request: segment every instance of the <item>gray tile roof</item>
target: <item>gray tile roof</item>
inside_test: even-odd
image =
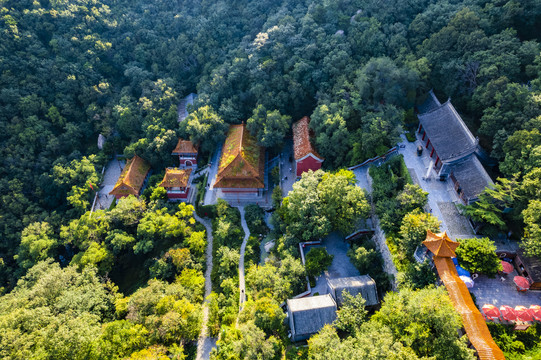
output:
[[[477,147],[477,141],[453,106],[450,100],[435,108],[431,105],[429,111],[418,115],[419,120],[441,161],[452,160],[471,154]]]
[[[365,305],[370,306],[379,304],[376,283],[369,275],[363,275],[361,276],[349,277],[330,279],[327,280],[328,286],[331,293],[339,305],[341,305],[343,300],[342,294],[343,290],[348,291],[351,295],[355,296],[360,293],[366,302]]]
[[[531,278],[536,282],[541,282],[541,260],[535,257],[532,257],[526,256],[525,252],[521,249],[518,249],[517,252],[520,257],[520,258],[526,267],[526,269]]]
[[[490,177],[478,159],[475,155],[472,155],[465,160],[451,166],[451,172],[458,182],[465,196],[469,200],[477,199],[478,195],[488,186],[493,183]]]
[[[442,105],[441,104],[435,95],[432,89],[430,91],[427,98],[426,99],[421,105],[417,106],[417,108],[420,114],[426,113],[436,109],[440,107]]]
[[[294,335],[311,334],[317,333],[326,324],[331,324],[336,318],[336,313],[337,307],[335,302],[329,294],[322,295],[296,299],[291,299],[287,300],[287,304],[290,316],[292,316],[292,320],[293,326],[291,330]]]

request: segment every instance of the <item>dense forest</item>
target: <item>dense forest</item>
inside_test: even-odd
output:
[[[398,142],[402,133],[417,129],[415,108],[432,88],[440,99],[450,98],[491,158],[495,189],[484,193],[479,203],[464,210],[471,218],[487,223],[486,234],[511,231],[531,255],[541,256],[541,2],[534,0],[409,0],[405,1],[351,0],[257,1],[239,0],[0,0],[0,295],[0,356],[7,358],[49,358],[53,359],[170,357],[182,359],[199,332],[205,241],[203,228],[190,216],[193,209],[166,204],[160,191],[147,191],[141,200],[131,199],[113,210],[88,214],[103,165],[113,156],[142,156],[158,173],[174,162],[170,154],[180,135],[200,143],[203,163],[225,136],[228,124],[246,123],[250,132],[273,153],[278,153],[295,120],[310,115],[316,146],[327,170],[341,169],[381,154]],[[388,333],[403,331],[384,319],[385,310],[405,299],[397,294],[374,320],[350,332],[351,338],[341,341],[330,328],[312,341],[309,351],[320,354],[318,342],[326,341],[345,351],[353,337],[371,338],[380,326]],[[384,345],[408,358],[444,355],[407,345],[407,338]],[[181,98],[194,91],[199,96],[185,122],[177,123],[177,106]],[[227,288],[221,287],[214,302],[231,309],[238,305],[223,298]],[[231,311],[217,315],[216,323],[232,324]],[[468,358],[468,350],[456,339],[456,351]],[[267,272],[280,273],[281,263],[268,264]],[[250,269],[249,282],[257,285],[257,268]],[[398,233],[400,227],[389,215],[387,226]],[[127,269],[135,271],[130,280],[118,275]],[[224,207],[219,218],[237,217]],[[98,135],[107,138],[102,150],[98,148]],[[417,298],[441,296],[430,290]],[[286,216],[293,202],[284,205],[281,216]],[[230,329],[230,340],[243,337]],[[250,334],[252,324],[246,322],[244,332]],[[290,224],[285,231],[295,234],[295,227]],[[299,265],[287,257],[288,267]],[[116,334],[131,339],[127,342],[120,341]],[[401,218],[408,211],[397,208]],[[229,234],[218,245],[227,244]],[[283,301],[283,293],[272,301]],[[266,301],[263,294],[254,301]]]

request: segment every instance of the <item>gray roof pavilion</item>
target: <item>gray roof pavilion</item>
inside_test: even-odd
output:
[[[418,116],[420,123],[442,162],[451,161],[461,158],[473,153],[477,148],[478,142],[466,125],[449,100],[443,104],[439,104],[432,91],[431,91],[427,100],[417,109],[427,111],[419,114]]]
[[[339,306],[341,306],[343,301],[342,291],[346,290],[350,295],[354,296],[361,294],[365,301],[365,306],[370,306],[377,305],[379,302],[376,284],[374,280],[368,275],[361,275],[363,276],[348,277],[329,279],[327,281],[327,285],[329,292],[333,297]]]
[[[292,341],[299,341],[307,339],[312,335],[316,333],[327,324],[331,324],[336,318],[337,305],[330,294],[322,295],[296,299],[288,299],[287,302],[289,322],[292,336]]]
[[[493,183],[490,177],[476,156],[470,156],[465,160],[451,166],[451,179],[459,183],[461,190],[460,197],[464,196],[463,200],[467,204],[477,200],[479,195],[485,188]]]
[[[420,114],[426,113],[434,110],[440,107],[441,105],[440,101],[438,100],[433,91],[434,90],[430,90],[430,91],[427,98],[426,99],[421,105],[417,106],[417,108]]]

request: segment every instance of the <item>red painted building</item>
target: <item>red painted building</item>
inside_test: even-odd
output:
[[[128,160],[117,181],[113,189],[109,194],[114,195],[116,199],[119,199],[131,195],[138,197],[144,185],[150,169],[150,165],[144,160],[136,155],[129,160]]]
[[[167,191],[167,196],[169,200],[180,200],[187,199],[190,189],[190,177],[192,170],[191,168],[187,169],[167,168],[164,178],[158,186],[164,187]]]
[[[303,174],[301,173],[311,170],[315,171],[321,168],[322,163],[324,160],[315,150],[310,140],[312,136],[312,133],[309,127],[310,117],[303,117],[293,125],[293,146],[296,170],[296,176],[299,177]]]
[[[178,143],[175,149],[173,150],[172,155],[175,155],[179,157],[179,162],[181,166],[185,166],[189,167],[196,166],[197,164],[198,148],[192,142],[187,140],[179,139]]]

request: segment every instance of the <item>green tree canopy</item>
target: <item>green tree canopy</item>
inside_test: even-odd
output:
[[[281,115],[279,110],[267,111],[263,105],[258,105],[253,111],[252,116],[246,121],[247,128],[257,140],[260,145],[269,148],[281,145],[291,125],[291,117],[286,115]]]
[[[281,211],[286,227],[286,231],[297,239],[305,241],[322,238],[334,229],[346,234],[352,231],[360,219],[367,217],[370,209],[366,196],[363,190],[355,185],[355,179],[351,172],[346,170],[341,170],[334,174],[319,170],[315,172],[310,171],[303,173],[301,180],[295,183],[288,197],[284,198]]]
[[[343,290],[342,295],[343,301],[341,307],[337,312],[337,317],[334,324],[337,329],[344,331],[352,335],[358,333],[362,325],[367,319],[368,313],[365,308],[365,300],[362,296],[362,294],[357,294],[356,296],[352,296],[347,290]]]
[[[401,251],[405,253],[407,257],[412,258],[416,248],[426,239],[427,230],[431,230],[433,232],[439,232],[440,221],[432,215],[428,213],[422,212],[419,210],[414,210],[404,216],[400,227],[398,245]]]
[[[239,316],[239,321],[246,322],[253,319],[255,325],[264,331],[268,335],[272,334],[277,335],[283,334],[285,314],[277,301],[268,297],[261,297],[254,301],[250,301],[244,305],[242,312]]]
[[[213,349],[210,359],[215,360],[236,359],[257,360],[262,359],[277,360],[281,358],[280,345],[279,341],[273,336],[267,338],[264,331],[257,327],[252,321],[243,324],[238,328],[225,328],[219,341],[217,349]]]
[[[526,251],[528,255],[533,256],[541,257],[541,200],[531,200],[527,208],[523,212],[525,226],[524,233],[524,238],[520,246]]]
[[[456,254],[460,264],[467,270],[473,273],[481,273],[491,276],[497,275],[497,272],[502,270],[501,261],[496,253],[496,247],[493,241],[488,238],[470,238],[468,239],[460,239],[458,240],[460,244],[456,250]]]
[[[323,247],[311,248],[306,255],[305,267],[307,275],[316,277],[318,276],[329,267],[332,263],[334,256],[327,253],[326,249]]]
[[[368,323],[360,329],[356,335],[341,341],[335,329],[327,325],[316,335],[311,337],[308,343],[309,349],[309,360],[316,360],[335,359],[340,360],[360,359],[381,360],[387,359],[408,360],[415,360],[420,359],[411,349],[394,339],[390,329],[384,326]]]
[[[24,229],[21,236],[21,241],[17,255],[15,255],[15,259],[23,269],[28,269],[40,261],[44,260],[52,255],[54,249],[58,244],[58,240],[54,237],[53,230],[49,224],[45,222],[37,222],[31,224]]]
[[[101,323],[113,320],[115,291],[99,280],[94,267],[88,267],[79,273],[73,265],[62,269],[57,263],[48,260],[38,263],[28,271],[13,290],[0,298],[0,330],[2,334],[0,341],[0,355],[5,358],[17,357],[32,358],[39,353],[55,359],[85,359],[92,351],[94,342],[98,340],[102,333]]]
[[[212,150],[214,146],[218,144],[225,139],[225,137],[228,127],[221,117],[209,106],[203,106],[190,114],[184,122],[186,123],[186,131],[189,136],[191,141],[195,144],[201,144],[202,148],[208,151]]]
[[[389,328],[395,339],[412,348],[419,357],[433,356],[437,359],[474,359],[473,351],[466,346],[466,342],[458,336],[456,329],[462,327],[460,315],[455,310],[446,292],[443,287],[417,290],[402,289],[399,293],[391,292],[387,294],[380,310],[371,319]]]

